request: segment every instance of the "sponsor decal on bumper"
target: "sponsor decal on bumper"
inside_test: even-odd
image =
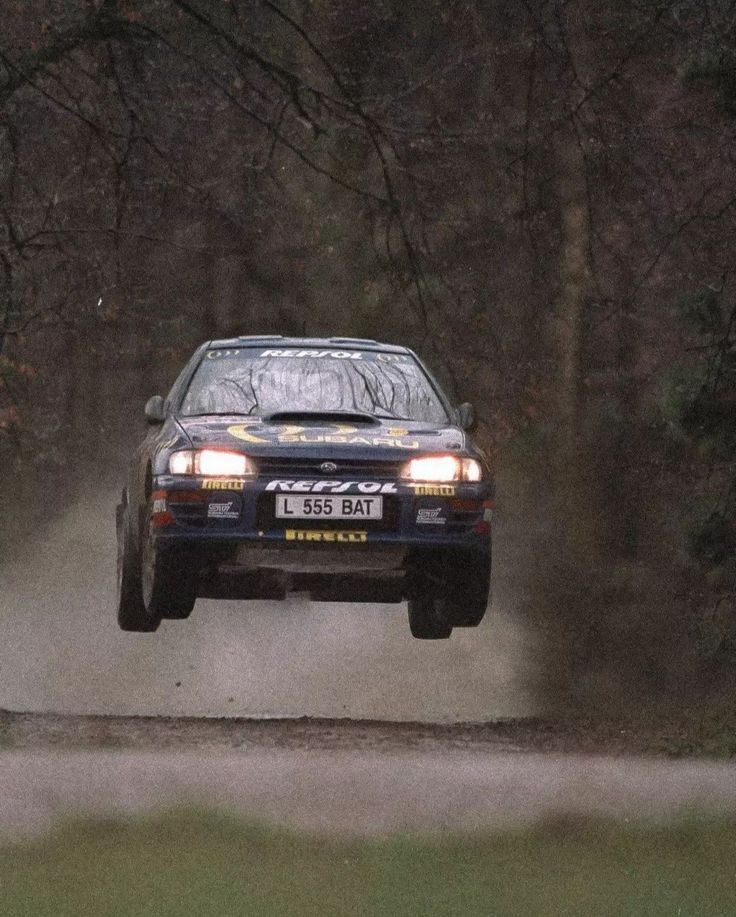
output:
[[[315,530],[314,530],[285,529],[285,540],[290,541],[357,543],[362,543],[367,542],[368,534],[366,531]]]
[[[244,486],[244,481],[241,479],[204,479],[201,484],[201,488],[204,490],[243,490]]]
[[[435,508],[418,508],[416,520],[417,524],[446,525],[446,520],[443,507],[437,507]]]
[[[228,502],[220,503],[209,503],[207,515],[209,519],[238,519],[240,514],[233,500]]]
[[[408,484],[413,490],[416,496],[456,496],[456,489],[455,485],[444,485],[426,484],[410,483]]]

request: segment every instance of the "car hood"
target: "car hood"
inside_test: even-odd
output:
[[[272,455],[293,454],[295,450],[306,456],[357,452],[364,456],[392,458],[413,453],[442,451],[465,452],[469,448],[464,432],[457,426],[439,426],[421,422],[388,420],[374,424],[331,422],[304,420],[297,422],[273,422],[233,415],[229,417],[178,417],[177,421],[195,447],[210,445],[225,446],[252,454]]]

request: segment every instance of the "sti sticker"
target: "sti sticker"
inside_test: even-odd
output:
[[[444,512],[444,507],[438,507],[434,508],[419,508],[417,514],[416,523],[424,525],[445,525],[446,519],[443,514]]]
[[[239,513],[236,504],[232,501],[218,503],[214,501],[208,505],[208,519],[235,519],[239,518]]]

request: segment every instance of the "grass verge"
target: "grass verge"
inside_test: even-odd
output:
[[[109,915],[289,915],[539,915],[719,915],[736,913],[736,823],[694,820],[667,827],[625,823],[560,821],[535,828],[466,837],[452,836],[442,839],[403,837],[380,840],[347,841],[314,838],[247,824],[233,818],[188,811],[131,821],[73,822],[43,839],[0,847],[0,912],[5,916]]]

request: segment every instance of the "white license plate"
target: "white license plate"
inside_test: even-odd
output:
[[[382,519],[383,498],[379,496],[311,496],[290,494],[276,496],[276,517],[282,519],[309,519],[313,518],[342,520],[349,519],[361,520],[368,519]]]

